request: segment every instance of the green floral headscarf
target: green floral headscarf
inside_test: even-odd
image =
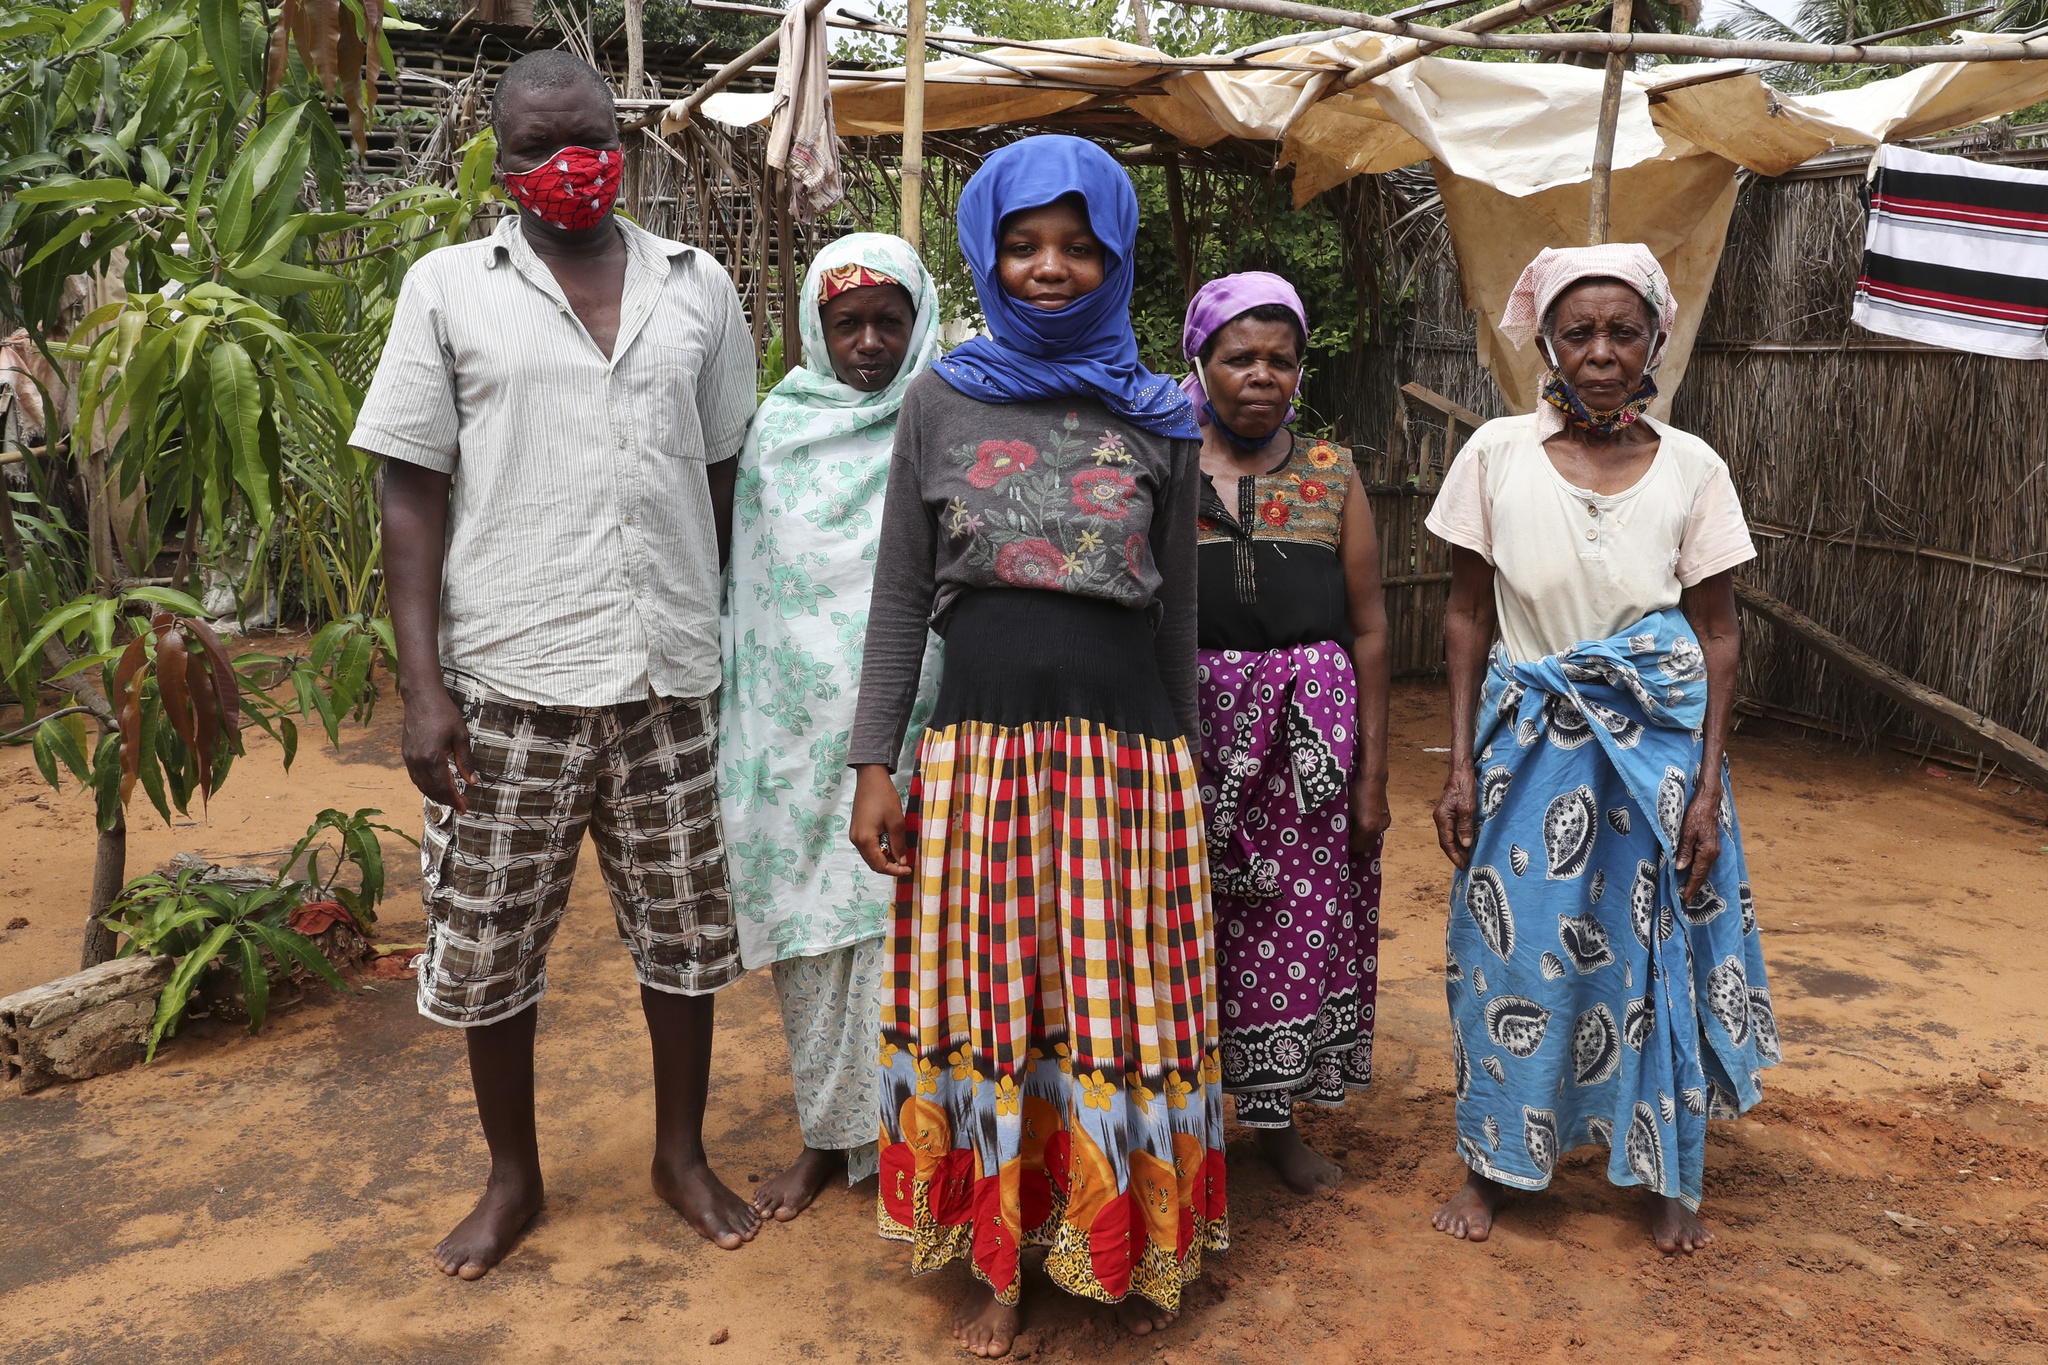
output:
[[[911,380],[929,366],[938,353],[939,329],[938,300],[934,283],[914,248],[898,236],[874,233],[856,233],[835,240],[818,253],[805,277],[799,310],[799,332],[805,364],[789,371],[762,402],[748,440],[761,451],[804,445],[857,432],[895,419]],[[850,263],[859,263],[902,283],[916,304],[911,341],[899,373],[884,390],[868,393],[841,382],[832,371],[820,314],[821,282],[826,271]]]

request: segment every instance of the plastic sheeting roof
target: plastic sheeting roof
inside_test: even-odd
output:
[[[1603,72],[1574,65],[1423,58],[1312,104],[1288,127],[1305,86],[1321,72],[1342,73],[1408,41],[1354,32],[1261,52],[1253,61],[1274,68],[1202,70],[1149,49],[1100,37],[927,64],[926,128],[935,131],[1040,121],[1109,95],[1184,144],[1205,148],[1231,137],[1278,142],[1281,163],[1294,165],[1297,205],[1359,174],[1382,173],[1428,158],[1439,182],[1469,307],[1479,313],[1479,353],[1513,409],[1529,411],[1543,367],[1533,350],[1516,350],[1493,328],[1520,269],[1542,248],[1586,241],[1587,191]],[[1661,374],[1665,410],[1682,377],[1718,264],[1735,196],[1736,169],[1777,176],[1832,148],[1927,136],[2048,100],[2048,61],[1937,64],[1847,90],[1801,97],[1773,90],[1743,63],[1677,64],[1627,74],[1615,136],[1612,239],[1643,241],[1661,258],[1680,303],[1680,319]],[[899,80],[842,79],[832,82],[836,125],[842,135],[900,133],[904,94]],[[718,95],[705,103],[705,115],[742,126],[770,116],[760,97]],[[1028,85],[1017,69],[1048,85]]]

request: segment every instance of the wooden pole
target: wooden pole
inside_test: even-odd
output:
[[[641,97],[644,87],[645,62],[644,45],[644,20],[645,0],[624,0],[624,24],[627,42],[628,63],[625,84],[625,96],[630,99]]]
[[[1870,655],[1773,596],[1738,580],[1734,585],[1740,605],[1772,622],[1822,657],[1975,752],[1988,756],[2033,785],[2048,790],[2048,753],[2023,736],[1917,682]]]
[[[1608,242],[1611,229],[1611,195],[1613,158],[1624,72],[1632,60],[1619,51],[1608,54],[1592,159],[1588,235],[1588,245],[1602,245]],[[1633,0],[1612,0],[1610,32],[1626,36],[1632,29]]]
[[[1451,47],[1487,50],[1551,53],[1592,52],[1739,59],[1833,65],[1910,66],[1962,62],[2048,60],[2048,35],[2033,33],[1995,42],[1921,46],[1885,46],[1866,43],[1830,44],[1716,39],[1693,35],[1636,32],[1625,34],[1586,32],[1499,34],[1469,32],[1392,20],[1362,12],[1288,0],[1182,0],[1188,4],[1271,16],[1309,25],[1347,27]]]
[[[921,248],[922,189],[924,180],[923,141],[925,106],[925,85],[924,74],[927,13],[926,0],[909,0],[905,44],[905,79],[901,166],[901,195],[900,234],[915,248]]]

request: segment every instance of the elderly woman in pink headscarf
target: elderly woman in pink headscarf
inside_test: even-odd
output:
[[[1523,274],[1501,322],[1511,341],[1538,346],[1548,365],[1534,413],[1484,424],[1455,459],[1426,524],[1454,547],[1446,633],[1453,725],[1450,770],[1435,816],[1441,845],[1456,869],[1446,941],[1459,1147],[1469,1179],[1433,1218],[1451,1236],[1483,1241],[1509,1193],[1545,1189],[1562,1154],[1582,1144],[1604,1147],[1609,1180],[1642,1188],[1655,1245],[1688,1254],[1713,1237],[1696,1215],[1703,1195],[1706,1119],[1737,1115],[1758,1099],[1761,1072],[1781,1055],[1723,748],[1733,703],[1739,644],[1731,570],[1755,554],[1726,464],[1702,441],[1646,414],[1677,311],[1665,273],[1643,245],[1544,250]]]
[[[1381,837],[1389,822],[1386,792],[1388,675],[1385,619],[1372,514],[1346,448],[1296,436],[1289,427],[1307,338],[1307,318],[1295,289],[1276,274],[1249,272],[1212,280],[1190,302],[1183,347],[1194,370],[1183,384],[1204,427],[1198,549],[1198,676],[1203,798],[1211,853],[1222,1086],[1285,1184],[1303,1196],[1336,1186],[1343,1170],[1306,1144],[1295,1118],[1301,1105],[1336,1105],[1369,1082],[1375,1009]]]

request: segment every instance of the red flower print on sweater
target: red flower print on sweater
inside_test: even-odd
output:
[[[976,464],[966,475],[967,481],[976,488],[985,489],[993,487],[1004,478],[1024,471],[1038,460],[1038,452],[1028,442],[989,440],[981,443],[976,452]]]
[[[1290,519],[1290,510],[1276,494],[1260,508],[1260,516],[1268,525],[1276,529],[1284,527]]]
[[[1017,587],[1059,589],[1065,555],[1045,538],[1007,543],[996,553],[995,568],[997,576],[1003,581]]]
[[[1128,572],[1135,578],[1143,575],[1145,564],[1146,538],[1141,534],[1132,534],[1125,543],[1124,552]]]
[[[1314,504],[1322,502],[1328,495],[1328,486],[1320,480],[1301,480],[1297,485],[1297,492],[1303,503]]]
[[[1128,499],[1136,489],[1135,479],[1112,468],[1095,468],[1078,473],[1072,480],[1073,504],[1082,511],[1110,520],[1122,520],[1129,514]]]

